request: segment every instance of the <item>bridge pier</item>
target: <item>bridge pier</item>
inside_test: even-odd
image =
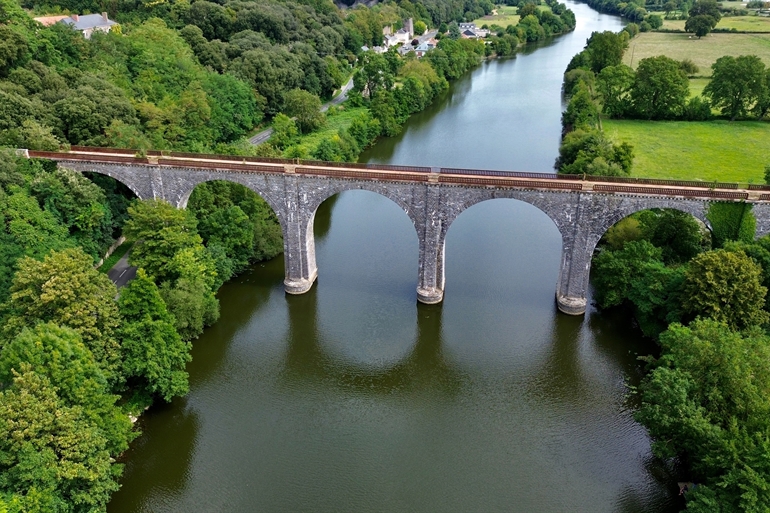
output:
[[[315,253],[315,245],[313,232],[314,212],[308,214],[299,201],[289,200],[286,203],[287,211],[283,218],[287,220],[283,224],[285,272],[284,287],[286,292],[293,295],[307,293],[312,287],[317,277],[317,269]]]
[[[562,232],[563,247],[560,272],[556,292],[557,307],[562,312],[569,315],[583,315],[587,307],[587,294],[592,257],[596,244],[604,231],[602,227],[597,227],[592,220],[596,217],[594,211],[598,206],[588,198],[581,198],[578,202],[572,222]]]
[[[437,304],[443,300],[445,281],[445,235],[444,225],[441,215],[441,207],[440,188],[430,185],[426,190],[426,201],[424,207],[424,222],[419,239],[419,265],[417,295],[417,300],[425,304]]]

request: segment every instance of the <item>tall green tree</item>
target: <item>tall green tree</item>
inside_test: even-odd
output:
[[[298,127],[302,133],[308,133],[322,126],[325,121],[325,115],[320,111],[321,107],[321,101],[316,95],[300,89],[293,89],[284,95],[285,106],[284,107],[284,113],[291,117],[296,118],[296,122]]]
[[[12,379],[4,390],[0,391],[0,495],[9,496],[10,511],[22,511],[32,513],[81,513],[104,511],[111,494],[119,488],[116,478],[120,471],[112,466],[107,437],[88,417],[83,407],[67,405],[57,394],[56,388],[46,376],[34,371],[29,363],[22,363],[18,371],[13,372]]]
[[[726,56],[720,57],[712,66],[713,73],[710,81],[704,89],[703,94],[710,99],[712,106],[719,108],[724,116],[729,116],[731,120],[748,115],[767,93],[766,75],[767,71],[764,64],[758,56],[752,55],[738,57]]]
[[[653,439],[653,452],[662,459],[677,456],[690,467],[691,478],[700,484],[687,494],[687,511],[708,512],[728,512],[765,511],[770,508],[770,383],[770,341],[761,330],[754,329],[742,334],[732,331],[724,324],[708,319],[694,321],[688,328],[674,323],[660,338],[662,356],[652,364],[653,369],[638,388],[643,404],[634,417],[647,427]]]
[[[176,279],[177,275],[173,259],[179,250],[202,246],[202,240],[197,231],[197,221],[190,211],[176,208],[162,200],[135,201],[129,208],[128,212],[130,217],[124,226],[123,233],[129,239],[139,241],[132,250],[129,259],[132,264],[142,268],[153,278],[159,282]]]
[[[49,323],[37,325],[34,329],[25,329],[0,351],[0,382],[7,383],[12,382],[14,371],[23,372],[24,365],[28,364],[38,373],[45,376],[57,390],[57,394],[65,404],[71,407],[81,407],[86,418],[103,433],[106,439],[106,447],[112,455],[118,455],[128,447],[128,442],[133,438],[131,423],[126,414],[116,406],[118,395],[112,395],[104,373],[76,331]]]
[[[190,353],[191,345],[182,341],[175,328],[173,316],[169,313],[156,285],[147,275],[143,269],[139,269],[136,278],[123,288],[119,300],[119,306],[122,322],[119,331],[123,352],[123,373],[130,386],[150,395],[158,395],[169,402],[173,397],[186,394],[189,388],[188,377],[185,366],[191,359]]]
[[[658,56],[642,59],[639,63],[630,95],[633,108],[637,116],[647,119],[675,119],[683,114],[689,93],[689,80],[677,61],[665,56]]]

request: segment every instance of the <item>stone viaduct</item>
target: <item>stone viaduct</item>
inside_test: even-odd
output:
[[[710,201],[745,201],[753,204],[758,236],[770,233],[770,188],[756,186],[740,190],[736,184],[710,184],[653,180],[614,180],[603,178],[567,177],[549,174],[409,167],[403,166],[319,163],[207,155],[152,152],[146,157],[135,157],[133,151],[77,147],[66,153],[23,151],[26,156],[56,160],[60,166],[79,171],[105,174],[125,184],[141,199],[161,198],[184,209],[193,190],[201,182],[225,180],[242,184],[257,193],[271,206],[280,222],[284,238],[285,290],[291,294],[302,294],[311,288],[317,276],[313,230],[315,212],[321,203],[337,193],[348,190],[367,190],[383,195],[398,204],[410,218],[417,232],[419,247],[418,300],[429,304],[442,302],[445,282],[445,238],[452,223],[463,211],[480,202],[497,198],[511,198],[531,204],[549,216],[562,235],[562,258],[556,293],[558,308],[567,314],[578,315],[584,313],[592,255],[600,238],[615,223],[634,212],[651,208],[671,208],[687,212],[708,225],[706,214]]]

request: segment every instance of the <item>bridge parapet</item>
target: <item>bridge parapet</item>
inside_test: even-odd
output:
[[[579,176],[502,171],[347,163],[335,163],[157,151],[138,152],[127,150],[73,146],[70,152],[22,151],[25,157],[52,159],[68,168],[105,174],[125,184],[141,199],[159,198],[184,209],[195,185],[212,180],[226,180],[242,184],[262,196],[276,213],[284,235],[285,287],[289,294],[303,293],[311,288],[317,275],[313,234],[313,222],[316,210],[323,201],[342,191],[360,189],[375,192],[391,199],[405,211],[415,226],[419,243],[418,301],[438,304],[443,298],[445,280],[444,267],[445,237],[451,224],[464,210],[479,202],[497,198],[511,198],[534,205],[552,219],[562,235],[562,260],[556,294],[559,310],[575,315],[585,312],[591,260],[596,244],[608,228],[621,219],[637,211],[652,208],[673,208],[687,212],[705,222],[708,205],[714,201],[744,201],[754,204],[758,235],[770,234],[770,187],[761,186],[669,180]]]

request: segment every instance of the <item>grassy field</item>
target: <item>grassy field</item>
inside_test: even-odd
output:
[[[703,90],[710,80],[709,78],[693,78],[689,80],[690,97],[698,96],[702,96]]]
[[[322,139],[331,137],[336,134],[341,129],[347,129],[356,117],[368,109],[364,107],[348,108],[343,106],[343,110],[337,111],[330,115],[327,115],[327,122],[322,128],[314,132],[301,137],[298,144],[305,152],[308,158],[311,152],[315,149]]]
[[[735,56],[746,55],[757,55],[764,61],[766,65],[770,65],[770,34],[731,34],[713,33],[701,39],[691,38],[689,34],[648,32],[640,34],[630,41],[629,47],[624,56],[624,63],[635,68],[641,59],[659,55],[666,55],[676,60],[691,58],[700,69],[700,75],[711,76],[711,65],[720,57],[727,55]]]
[[[517,7],[509,6],[497,6],[495,10],[496,14],[491,14],[474,20],[474,22],[478,28],[485,24],[489,25],[496,24],[502,27],[506,27],[509,25],[516,25],[520,18],[516,13],[517,11]]]
[[[766,32],[770,33],[770,17],[748,16],[732,16],[728,17],[723,17],[716,27],[720,29],[734,29],[741,32]],[[670,30],[680,30],[684,31],[685,24],[685,20],[664,20],[662,28]]]
[[[700,122],[656,122],[632,120],[604,120],[603,126],[606,133],[616,141],[626,141],[634,145],[635,155],[632,176],[639,177],[751,183],[764,183],[764,166],[770,164],[770,123],[760,122],[734,122],[722,121]]]

